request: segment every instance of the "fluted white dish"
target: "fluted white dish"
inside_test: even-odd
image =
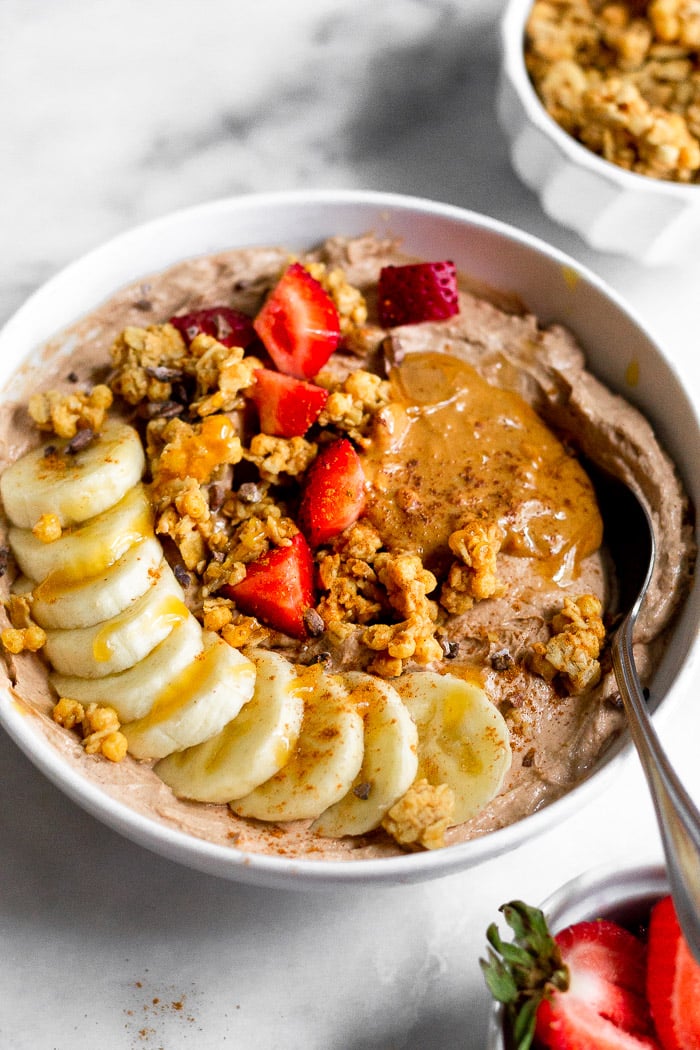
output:
[[[683,470],[693,504],[700,505],[700,476],[695,468],[700,454],[700,429],[694,405],[668,360],[633,313],[605,283],[568,256],[533,237],[493,219],[448,204],[396,194],[347,190],[309,190],[244,196],[216,201],[169,215],[125,233],[72,264],[35,293],[0,332],[0,400],[13,397],[13,375],[33,366],[39,346],[124,286],[186,258],[232,248],[277,244],[299,252],[334,234],[350,236],[368,233],[399,238],[406,253],[426,259],[449,258],[478,284],[515,296],[544,323],[561,322],[575,333],[586,350],[590,367],[605,384],[633,399],[654,423],[661,441]],[[207,842],[137,812],[123,799],[116,799],[66,761],[8,690],[0,691],[0,724],[38,767],[73,800],[114,829],[151,850],[207,873],[257,885],[302,889],[352,885],[409,883],[447,875],[502,855],[554,826],[564,826],[567,818],[611,783],[630,749],[617,741],[592,775],[566,795],[523,820],[472,841],[444,849],[382,859],[338,862],[246,853],[235,848]],[[654,676],[653,707],[669,712],[687,697],[700,651],[700,587],[690,594]],[[630,361],[639,379],[633,389],[628,381]]]
[[[625,867],[601,866],[577,876],[549,896],[541,905],[551,931],[556,933],[577,922],[608,918],[623,924],[637,921],[650,909],[654,902],[670,892],[668,877],[663,864],[644,863]],[[491,1012],[486,1050],[506,1050],[503,1029],[503,1008],[494,1004]]]
[[[526,69],[524,51],[526,22],[533,0],[508,0],[500,22],[501,62],[497,97],[497,111],[500,124],[508,138],[512,165],[523,182],[538,195],[544,212],[564,226],[577,232],[589,245],[598,250],[622,255],[650,265],[679,263],[697,259],[700,236],[700,185],[674,183],[627,171],[592,152],[563,130],[550,116],[537,95]]]

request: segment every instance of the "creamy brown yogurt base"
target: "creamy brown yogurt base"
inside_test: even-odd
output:
[[[338,354],[334,368],[399,366],[395,375],[421,376],[418,369],[401,371],[400,361],[437,361],[412,355],[443,355],[446,391],[464,363],[493,385],[521,395],[550,427],[582,454],[638,487],[652,510],[660,555],[640,622],[635,656],[643,678],[659,656],[667,629],[687,587],[693,553],[686,498],[674,468],[641,413],[586,372],[583,354],[570,333],[556,325],[543,329],[532,315],[502,306],[505,298],[472,293],[466,283],[460,295],[460,314],[446,321],[379,331],[369,363]],[[504,597],[486,599],[449,623],[449,637],[460,643],[458,657],[442,662],[439,669],[480,681],[509,724],[514,759],[501,793],[478,817],[447,832],[447,844],[464,841],[516,821],[558,798],[588,774],[625,725],[612,674],[607,667],[598,687],[577,697],[564,695],[526,668],[522,658],[536,640],[547,640],[546,620],[561,606],[565,594],[595,593],[608,605],[613,597],[614,577],[602,551],[586,552],[574,574],[569,563],[523,557],[519,550],[499,554],[499,576],[509,585]],[[69,389],[103,380],[109,371],[109,347],[124,326],[158,324],[175,313],[223,303],[254,314],[287,260],[285,248],[237,250],[187,261],[124,289],[51,342],[20,370],[6,391],[0,417],[0,469],[40,442],[26,410],[27,397],[38,389]],[[41,656],[6,656],[3,683],[63,757],[91,781],[138,812],[203,839],[247,851],[330,860],[394,855],[400,848],[381,831],[353,839],[334,840],[310,834],[306,823],[269,825],[236,817],[225,807],[178,800],[147,765],[129,758],[118,764],[85,753],[77,738],[51,721],[52,695]],[[373,288],[382,265],[405,261],[392,244],[368,237],[351,240],[332,238],[314,256],[344,269],[349,282],[366,292],[371,313]],[[290,658],[308,661],[320,649],[331,653],[328,671],[347,669],[367,661],[358,644],[330,647],[326,637],[300,646],[276,635],[275,641]],[[449,524],[435,518],[435,506],[424,520],[435,519],[435,525],[412,537],[437,556]],[[438,503],[455,485],[447,474],[444,493],[437,489]],[[6,598],[13,572],[1,580]]]

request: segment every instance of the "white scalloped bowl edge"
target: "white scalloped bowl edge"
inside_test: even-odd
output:
[[[216,201],[172,214],[125,233],[67,267],[34,294],[0,331],[0,401],[12,398],[14,373],[31,367],[32,355],[38,347],[124,286],[186,258],[235,247],[280,244],[298,252],[333,234],[359,235],[367,232],[401,238],[406,251],[424,259],[453,258],[458,268],[484,285],[514,294],[544,323],[555,321],[568,325],[579,337],[594,372],[611,387],[631,396],[654,423],[669,452],[685,468],[685,481],[695,502],[700,504],[700,476],[694,467],[700,457],[700,429],[694,407],[674,370],[639,322],[611,289],[569,257],[529,235],[490,218],[443,203],[394,194],[357,191],[320,190],[252,195]],[[87,779],[61,757],[10,692],[0,690],[0,723],[36,766],[80,806],[115,830],[157,853],[204,872],[239,881],[280,888],[314,889],[353,885],[409,883],[447,875],[508,852],[565,819],[610,784],[620,763],[627,760],[629,746],[617,746],[586,781],[557,801],[517,823],[466,843],[441,850],[375,860],[333,862],[253,854],[207,842],[140,814]],[[700,621],[700,587],[687,602],[656,674],[652,704],[664,719],[687,695],[698,656],[697,638]],[[635,362],[640,380],[632,391],[625,383],[630,362]]]
[[[512,165],[523,182],[538,195],[545,214],[577,233],[596,250],[623,255],[650,265],[681,263],[685,260],[697,260],[700,231],[700,186],[662,181],[629,172],[594,154],[559,127],[546,111],[536,93],[527,72],[524,59],[525,24],[533,0],[509,0],[500,22],[501,61],[497,94],[497,118],[508,139]]]

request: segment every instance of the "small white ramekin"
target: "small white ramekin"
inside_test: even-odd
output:
[[[625,924],[638,922],[656,901],[670,892],[667,874],[663,864],[634,865],[623,869],[616,867],[599,867],[576,877],[555,891],[541,906],[551,931],[556,933],[577,922],[606,918]],[[486,1050],[506,1050],[503,1029],[503,1007],[494,1005],[491,1012]]]
[[[538,195],[544,212],[564,226],[574,230],[596,250],[624,255],[647,264],[666,264],[697,260],[700,237],[700,186],[669,182],[630,172],[598,156],[562,129],[549,115],[537,95],[526,70],[524,54],[525,28],[533,0],[508,0],[501,21],[501,64],[497,102],[498,119],[510,142],[511,162],[522,181]]]

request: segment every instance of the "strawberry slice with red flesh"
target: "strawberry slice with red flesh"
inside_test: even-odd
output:
[[[644,944],[624,928],[608,920],[577,923],[555,936],[563,961],[569,970],[570,982],[567,991],[554,991],[550,999],[544,999],[538,1009],[535,1035],[537,1044],[553,1050],[659,1050],[659,1044],[655,1040],[645,996],[646,966],[646,953]]]
[[[380,324],[384,327],[394,327],[402,325],[444,320],[459,313],[459,308],[456,267],[449,259],[440,261],[384,267],[380,272],[378,284],[378,308]]]
[[[693,957],[683,936],[671,897],[662,898],[651,910],[648,945],[647,995],[657,1033],[664,1050],[700,1050],[700,967]]]
[[[240,311],[224,306],[214,306],[171,317],[169,322],[178,329],[189,345],[198,334],[206,334],[212,336],[225,346],[246,348],[256,339],[252,318]]]
[[[233,599],[239,611],[256,618],[264,625],[298,639],[303,639],[308,635],[303,614],[314,605],[313,558],[307,542],[301,533],[297,533],[288,545],[274,548],[247,565],[245,579],[234,585],[225,584],[220,590],[221,595]]]
[[[363,512],[366,500],[365,487],[365,476],[359,457],[349,439],[341,438],[332,442],[321,451],[308,470],[299,510],[299,525],[313,548],[327,543],[355,522]]]
[[[255,371],[255,383],[249,395],[257,406],[262,433],[288,438],[303,436],[317,419],[328,398],[328,392],[320,386],[268,369],[260,368]]]
[[[341,338],[338,312],[334,302],[322,287],[301,264],[295,263],[288,267],[266,300],[254,321],[254,328],[279,371],[300,379],[308,379],[317,374],[338,346]]]

